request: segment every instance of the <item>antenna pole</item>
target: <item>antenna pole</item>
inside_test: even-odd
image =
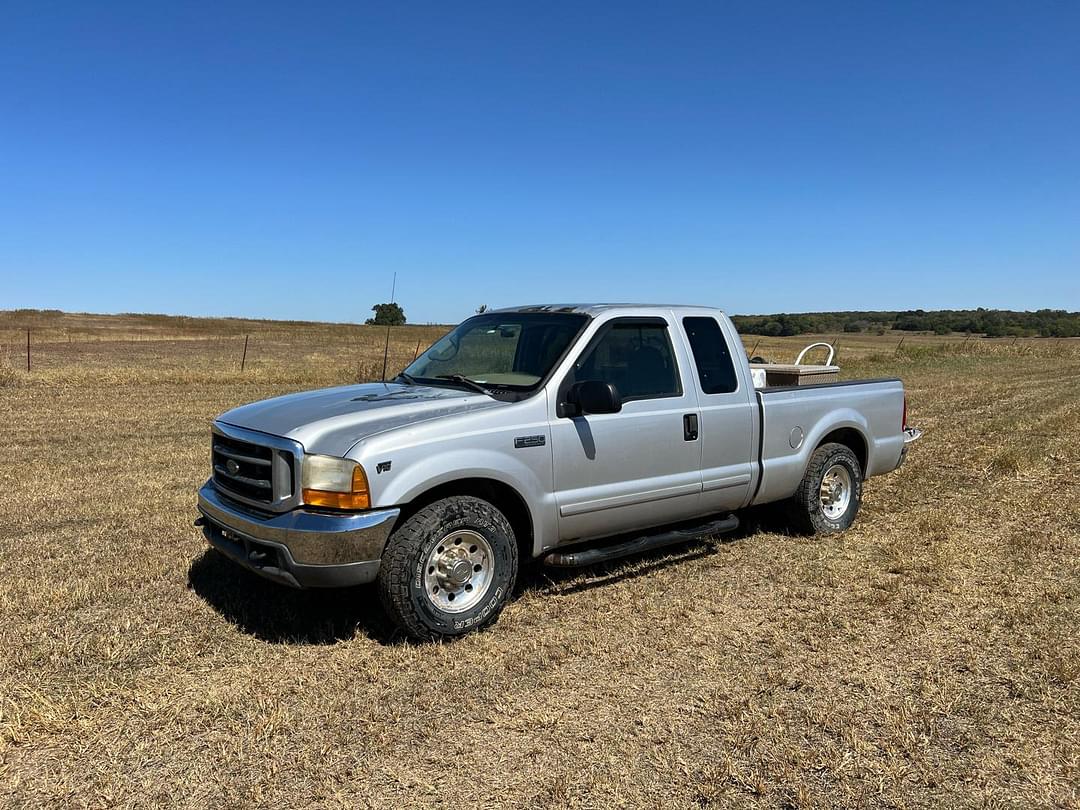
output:
[[[390,333],[390,323],[388,322],[386,327],[386,331],[384,347],[384,357],[381,379],[385,384],[386,380],[386,372],[388,360],[388,349]],[[396,288],[396,270],[393,275],[391,305],[395,302]]]
[[[390,325],[387,323],[384,350],[384,356],[383,361],[382,376],[381,378],[384,383],[386,382],[386,373],[388,358],[388,350],[390,331]]]

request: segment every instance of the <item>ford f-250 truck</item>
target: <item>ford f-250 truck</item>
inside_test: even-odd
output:
[[[842,531],[856,518],[866,478],[896,470],[919,431],[906,425],[906,400],[900,380],[886,379],[755,390],[742,344],[731,321],[719,310],[704,307],[625,305],[544,305],[491,311],[467,319],[426,351],[393,380],[292,394],[242,406],[222,414],[212,425],[212,474],[198,494],[199,521],[210,544],[236,563],[274,581],[299,588],[377,583],[387,613],[410,637],[426,639],[457,636],[493,622],[511,594],[520,561],[541,558],[555,566],[584,565],[735,528],[735,510],[785,500],[795,527],[812,534]]]

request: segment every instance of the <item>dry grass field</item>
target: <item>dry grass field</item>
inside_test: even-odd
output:
[[[910,418],[927,432],[900,472],[868,482],[861,519],[846,534],[816,540],[788,535],[768,514],[749,515],[739,535],[567,575],[526,569],[516,596],[493,629],[449,645],[411,645],[393,636],[370,590],[296,593],[263,582],[210,553],[193,522],[195,491],[207,474],[209,421],[238,403],[284,392],[379,375],[383,330],[356,326],[0,312],[0,423],[3,427],[0,520],[0,805],[15,807],[275,806],[836,807],[1077,807],[1080,797],[1080,346],[1066,341],[993,341],[907,336],[840,336],[844,376],[899,375],[909,387]],[[441,332],[437,326],[394,329],[389,366],[395,372]],[[808,338],[762,340],[756,353],[787,361]],[[33,371],[25,372],[25,328],[33,327]],[[239,372],[244,333],[251,335],[246,370]]]

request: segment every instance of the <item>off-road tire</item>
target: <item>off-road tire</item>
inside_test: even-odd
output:
[[[853,523],[860,507],[863,487],[863,472],[857,457],[848,446],[837,443],[828,443],[817,448],[811,457],[804,475],[794,495],[787,503],[787,514],[791,526],[801,533],[809,535],[831,534],[843,531]],[[844,512],[835,518],[828,517],[823,510],[820,493],[823,477],[835,464],[847,468],[852,483],[850,500]]]
[[[383,554],[378,580],[378,588],[382,604],[389,617],[412,639],[425,641],[456,637],[478,630],[492,623],[498,616],[512,592],[517,575],[518,555],[515,535],[505,516],[487,501],[472,496],[453,496],[429,504],[412,515],[391,535]],[[490,547],[493,555],[492,579],[481,602],[462,613],[446,613],[429,600],[425,584],[424,570],[432,551],[443,538],[461,528],[481,534]]]

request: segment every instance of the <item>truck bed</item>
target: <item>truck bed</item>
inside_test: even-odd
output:
[[[758,485],[752,503],[766,503],[789,497],[804,474],[810,453],[831,435],[842,433],[845,439],[856,439],[863,452],[858,454],[865,478],[890,471],[898,465],[904,445],[904,434],[902,429],[904,393],[901,379],[883,378],[764,388],[756,391],[761,423]]]

